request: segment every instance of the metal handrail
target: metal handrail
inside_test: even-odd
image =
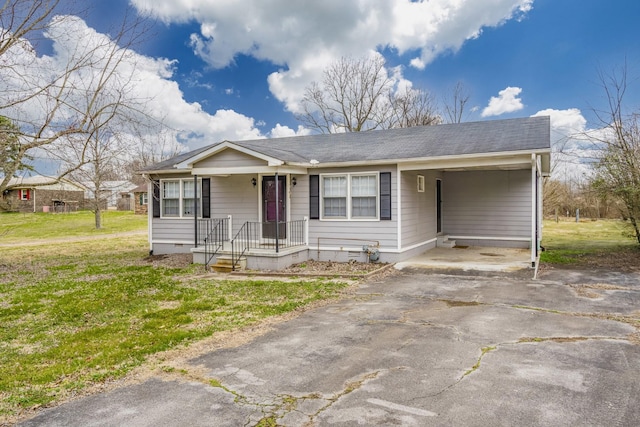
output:
[[[276,223],[274,222],[245,222],[236,234],[231,240],[232,254],[232,268],[235,269],[246,252],[251,249],[274,249],[277,254],[281,249],[298,246],[305,245],[305,231],[306,219]]]
[[[210,261],[218,252],[223,246],[225,241],[229,241],[228,230],[228,218],[211,218],[213,219],[199,220],[199,239],[204,244],[205,252],[205,268],[208,268]]]

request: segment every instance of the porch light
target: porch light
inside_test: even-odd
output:
[[[292,186],[296,186],[297,182],[297,181],[296,177],[292,177],[291,182],[292,182]]]
[[[255,186],[256,188],[257,182],[256,178],[253,178],[252,177],[251,182],[254,188]]]

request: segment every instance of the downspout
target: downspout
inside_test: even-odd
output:
[[[148,231],[149,255],[153,255],[153,238],[152,240],[153,232],[152,222],[153,220],[153,211],[154,183],[148,174],[143,174],[143,176],[147,181],[147,196],[148,194],[147,203],[147,209]]]
[[[194,207],[194,247],[197,248],[198,246],[198,193],[197,189],[198,189],[197,185],[198,181],[198,174],[194,175],[194,203],[193,201]]]
[[[37,189],[33,188],[33,212],[36,213],[36,190]]]

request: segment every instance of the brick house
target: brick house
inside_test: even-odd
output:
[[[64,179],[58,179],[51,177],[37,175],[30,177],[15,177],[10,180],[6,190],[2,194],[3,199],[8,205],[7,211],[22,212],[72,212],[84,208],[84,189],[79,185]]]
[[[148,212],[148,189],[146,183],[139,186],[132,190],[134,197],[134,214],[142,214],[146,215]]]

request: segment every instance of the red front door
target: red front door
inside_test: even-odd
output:
[[[275,176],[265,176],[262,178],[263,222],[263,238],[276,238],[276,229],[279,229],[278,238],[286,238],[286,206],[285,202],[286,198],[286,176],[278,176],[278,184],[277,188]]]

